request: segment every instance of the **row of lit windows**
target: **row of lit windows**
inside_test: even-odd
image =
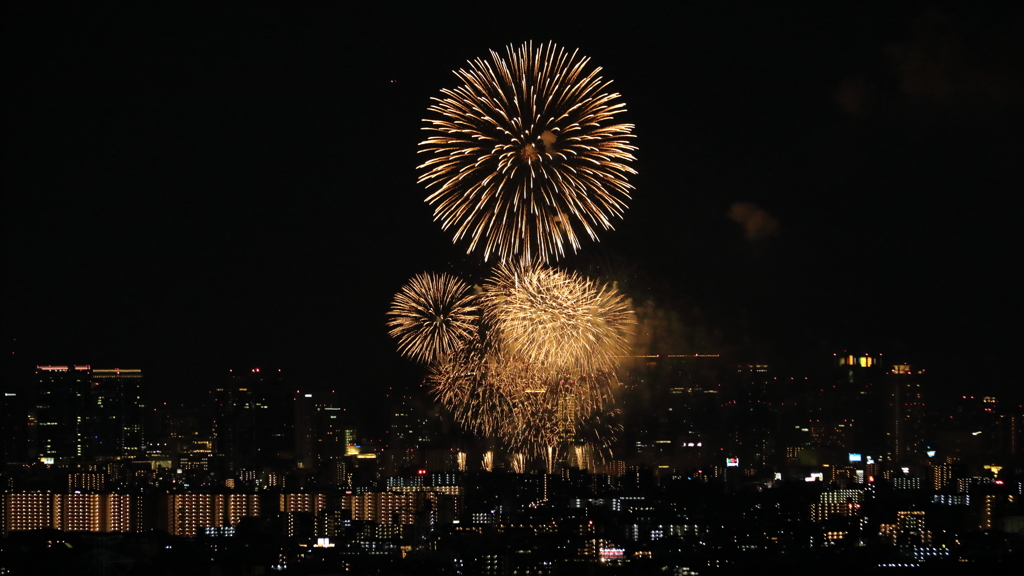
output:
[[[4,531],[15,531],[54,528],[70,531],[129,531],[133,524],[131,520],[131,495],[115,494],[106,495],[86,494],[8,494],[3,496],[3,502],[7,523]]]

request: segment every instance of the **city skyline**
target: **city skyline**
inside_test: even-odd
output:
[[[1019,564],[1024,486],[1024,405],[962,387],[963,396],[944,397],[930,385],[928,370],[890,362],[882,355],[836,353],[827,379],[785,377],[765,363],[736,364],[719,354],[661,354],[622,358],[619,409],[560,437],[556,452],[526,454],[499,438],[473,437],[437,408],[426,389],[388,388],[383,436],[367,423],[365,411],[347,409],[348,393],[320,394],[293,389],[282,370],[236,370],[224,384],[183,406],[141,402],[143,371],[78,365],[37,365],[30,391],[3,394],[0,487],[0,570],[66,573],[85,563],[117,562],[125,569],[149,574],[159,565],[169,574],[250,566],[300,574],[313,570],[361,573],[474,574],[557,573],[644,574],[655,572],[728,574],[758,568],[846,567],[858,572],[897,568],[944,574]]]

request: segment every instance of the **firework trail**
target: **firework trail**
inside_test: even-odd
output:
[[[511,461],[512,467],[514,472],[518,474],[523,474],[526,470],[526,455],[521,453],[517,453],[512,456]]]
[[[493,451],[488,451],[484,453],[482,460],[482,468],[488,472],[493,471],[493,459],[494,455]]]
[[[556,447],[552,446],[548,446],[544,454],[546,469],[548,474],[553,473],[557,452]]]
[[[465,472],[467,461],[467,453],[459,451],[457,457],[458,467],[460,472]]]
[[[390,318],[387,324],[391,329],[388,334],[397,339],[400,353],[414,360],[428,363],[437,361],[453,353],[476,334],[478,315],[474,297],[469,286],[457,278],[447,274],[422,273],[412,278],[394,298],[392,305],[387,314]]]
[[[585,445],[576,445],[574,449],[576,460],[577,468],[583,470],[588,468],[589,458],[588,459],[587,448],[589,448]]]
[[[434,219],[454,232],[454,241],[469,238],[468,253],[480,248],[486,261],[492,254],[500,261],[517,255],[549,261],[565,255],[567,245],[575,253],[581,246],[581,233],[596,241],[598,230],[612,229],[611,219],[621,217],[633,187],[627,181],[636,148],[629,144],[634,125],[613,122],[616,115],[626,110],[619,94],[606,91],[610,83],[599,76],[600,68],[588,69],[589,59],[551,44],[536,46],[529,42],[518,47],[508,46],[504,56],[492,50],[490,61],[477,59],[455,73],[463,85],[445,90],[427,109],[435,116],[424,120],[430,136],[420,144],[420,151],[430,157],[418,167],[421,171],[418,181],[430,192],[425,201],[434,207]]]

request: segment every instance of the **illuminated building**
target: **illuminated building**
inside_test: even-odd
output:
[[[3,495],[3,533],[51,528],[71,532],[138,532],[142,530],[142,509],[139,496],[126,494],[88,494],[76,493],[64,494],[42,493],[10,493]]]
[[[91,381],[91,367],[87,365],[48,365],[36,367],[35,407],[36,427],[36,454],[42,460],[49,463],[66,461],[83,456],[83,419],[85,404]]]
[[[313,470],[318,462],[317,454],[318,412],[323,406],[323,401],[318,402],[314,400],[314,393],[304,393],[296,391],[294,398],[294,446],[296,467],[303,470]]]
[[[343,508],[352,510],[352,520],[366,520],[383,524],[412,524],[414,520],[415,506],[418,500],[416,494],[389,492],[371,492],[352,496],[351,501],[347,494],[343,499]]]
[[[105,524],[104,531],[125,533],[134,532],[139,532],[143,530],[143,509],[141,497],[131,494],[118,494],[114,493],[105,495]]]
[[[334,462],[340,461],[347,451],[348,446],[357,444],[354,437],[354,431],[347,417],[346,411],[331,402],[317,400],[314,404],[314,426],[313,437],[315,445],[313,449],[317,467],[321,469],[331,469]],[[299,433],[299,425],[297,421],[297,437]],[[347,484],[344,482],[334,482],[340,484]],[[331,470],[337,475],[337,470]],[[344,476],[344,470],[339,473]]]
[[[315,535],[318,537],[337,537],[343,535],[347,528],[351,527],[351,510],[323,510],[317,516],[315,522]]]
[[[845,352],[834,355],[835,378],[831,388],[824,387],[813,390],[809,398],[816,406],[819,419],[854,425],[852,435],[848,432],[840,441],[848,443],[842,448],[853,451],[875,454],[885,454],[888,446],[886,432],[889,412],[887,408],[890,401],[887,389],[882,354],[857,354]]]
[[[258,517],[260,514],[260,500],[257,495],[247,494],[230,494],[227,498],[226,518],[229,526],[236,526],[243,517]]]
[[[256,432],[256,412],[254,391],[246,387],[227,387],[213,390],[213,405],[216,411],[215,421],[215,456],[225,471],[230,472],[255,468]]]
[[[428,451],[435,439],[439,437],[442,420],[435,408],[433,402],[425,395],[426,387],[422,385],[404,390],[392,389],[390,393],[391,410],[388,426],[386,451],[383,456],[383,473],[387,476],[395,476],[417,469],[427,468],[432,471],[452,469],[454,463],[443,452],[433,451],[428,460]]]
[[[39,493],[13,493],[3,494],[4,521],[3,532],[4,536],[13,531],[21,531],[54,528],[60,528],[60,511],[61,502],[60,495],[44,492]]]
[[[88,458],[110,459],[136,456],[143,446],[143,425],[144,403],[142,397],[142,372],[137,369],[93,369],[87,365],[49,365],[36,367],[35,444],[37,456],[45,462],[65,462],[73,459]]]
[[[211,526],[223,526],[222,515],[219,509],[220,499],[224,496],[203,494],[175,494],[168,496],[168,522],[167,531],[174,535],[193,537],[204,527]]]
[[[105,474],[97,472],[81,472],[77,473],[70,473],[68,476],[68,492],[81,491],[103,491],[105,488]]]
[[[899,477],[895,477],[891,479],[893,488],[897,490],[917,490],[921,489],[921,478]]]
[[[293,407],[294,393],[285,386],[280,370],[265,370],[254,368],[249,370],[232,371],[228,384],[211,392],[215,412],[215,455],[224,472],[258,469],[279,464],[281,454],[291,454],[295,447],[295,411]]]
[[[462,506],[461,487],[455,486],[439,487],[407,487],[406,491],[367,492],[359,494],[345,494],[342,498],[341,506],[343,510],[350,511],[351,520],[376,522],[382,524],[408,525],[414,523],[418,514],[427,510],[442,511],[446,517],[457,518]]]
[[[605,463],[605,472],[609,475],[615,477],[619,477],[626,473],[626,465],[624,461],[620,460],[613,460]]]
[[[811,521],[817,523],[824,522],[832,516],[860,516],[864,495],[863,490],[855,489],[846,489],[826,492],[821,494],[819,503],[810,505]]]
[[[890,379],[889,386],[889,407],[886,424],[887,453],[897,465],[913,454],[922,454],[924,450],[924,405],[922,400],[920,382],[921,369],[916,371],[909,365],[899,364],[892,367],[888,375]]]
[[[417,422],[414,415],[413,398],[409,392],[399,392],[392,389],[392,408],[388,431],[388,447],[394,449],[403,451],[409,448],[415,448],[418,444]]]
[[[298,493],[296,494],[281,494],[279,497],[279,508],[281,512],[289,513],[298,512],[309,513],[315,515],[326,509],[326,496],[323,494],[316,494]]]
[[[58,496],[62,502],[60,529],[66,532],[97,532],[101,530],[102,522],[102,509],[101,496],[97,494],[66,494]]]
[[[260,516],[260,496],[252,494],[206,494],[185,493],[167,495],[167,529],[170,534],[181,536],[194,537],[208,527],[235,527],[243,517]]]
[[[943,488],[952,481],[953,476],[953,465],[947,462],[931,466],[931,472],[932,488],[937,491]]]
[[[898,511],[896,524],[881,524],[879,536],[892,545],[906,547],[930,546],[932,542],[932,533],[925,527],[925,511],[916,510],[916,511]]]
[[[1008,511],[1013,509],[1015,502],[1019,502],[1019,495],[998,493],[994,494],[983,494],[971,497],[970,504],[970,514],[973,529],[983,531],[996,529],[1005,520]]]
[[[141,453],[144,442],[143,420],[145,408],[142,371],[138,369],[94,369],[84,412],[85,455],[92,458],[117,458],[134,457]]]

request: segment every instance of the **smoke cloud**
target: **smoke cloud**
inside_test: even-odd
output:
[[[754,203],[735,202],[730,207],[727,217],[743,226],[746,238],[752,243],[777,234],[779,227],[779,220]]]

